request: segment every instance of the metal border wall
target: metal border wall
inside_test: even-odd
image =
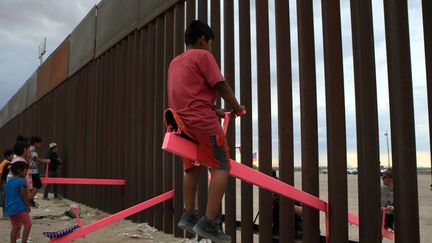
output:
[[[241,161],[252,168],[253,133],[258,135],[259,171],[271,175],[272,147],[270,66],[277,65],[277,74],[280,180],[290,184],[294,183],[293,118],[293,100],[290,22],[288,1],[275,0],[276,46],[276,60],[270,58],[269,1],[255,0],[255,6],[248,0],[238,1],[238,14],[234,9],[234,2],[229,0],[194,0],[146,1],[128,0],[126,5],[113,0],[105,0],[95,7],[57,50],[29,80],[25,87],[0,112],[0,148],[12,147],[17,134],[42,136],[45,144],[56,141],[66,162],[59,171],[63,177],[120,178],[128,180],[126,187],[66,186],[60,187],[66,197],[109,212],[115,212],[174,188],[175,199],[133,216],[133,220],[146,222],[176,236],[190,236],[175,226],[183,211],[182,192],[183,169],[180,158],[164,152],[160,149],[163,136],[162,113],[167,104],[166,89],[166,75],[170,60],[184,50],[183,36],[186,22],[198,18],[209,23],[216,33],[213,53],[224,70],[224,75],[233,88],[240,90],[241,102],[249,108],[249,114],[241,119]],[[407,7],[407,1],[384,0],[389,79],[392,140],[394,166],[396,214],[396,242],[419,242],[418,202],[412,86]],[[351,1],[351,22],[353,33],[353,50],[359,168],[359,188],[360,238],[361,242],[380,242],[379,167],[370,161],[378,161],[377,99],[371,0]],[[329,171],[330,242],[339,243],[348,241],[345,113],[340,6],[340,0],[322,0],[325,79]],[[302,189],[319,197],[316,62],[315,43],[314,28],[313,0],[298,0],[296,4],[298,36],[302,161]],[[229,180],[224,205],[226,231],[233,236],[233,242],[253,242],[253,187],[243,181],[239,193],[234,179]],[[259,242],[272,242],[272,195],[268,191],[259,189],[259,209],[260,213]],[[432,71],[431,48],[431,2],[423,0],[423,15],[429,102],[429,110],[432,106],[430,95]],[[282,199],[280,215],[280,238],[282,242],[291,242],[294,236],[292,200]],[[304,207],[304,242],[317,242],[320,232],[319,211]],[[200,179],[198,202],[200,212],[204,212],[207,198],[207,176],[206,171]],[[231,156],[235,158],[236,130],[233,122],[228,133]],[[258,114],[252,113],[253,87],[258,90]],[[251,8],[256,10],[256,30],[252,29]],[[241,221],[241,240],[236,237],[236,221]],[[239,15],[239,34],[234,33],[235,14]],[[258,132],[253,131],[253,115],[258,119]],[[255,47],[257,55],[257,66],[253,66],[252,55]],[[256,31],[256,46],[252,45],[251,31]],[[258,72],[256,83],[251,80],[254,69]],[[239,54],[238,71],[235,56],[237,50]],[[234,38],[239,35],[238,51]],[[236,202],[237,193],[241,194],[241,202]],[[241,217],[235,210],[241,206]],[[83,43],[80,36],[86,38],[87,43]],[[236,85],[236,72],[240,78]]]

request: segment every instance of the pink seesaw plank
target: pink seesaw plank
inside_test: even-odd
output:
[[[43,184],[67,184],[96,185],[114,185],[121,186],[126,184],[126,180],[116,179],[97,179],[77,178],[60,178],[42,177],[41,180]]]
[[[310,194],[300,190],[283,182],[249,167],[235,161],[231,159],[230,164],[231,167],[230,171],[230,175],[242,180],[258,186],[278,194],[297,201],[307,205],[325,212],[327,211],[327,203],[324,201]]]
[[[230,164],[231,166],[230,175],[253,184],[284,196],[295,200],[325,212],[327,211],[327,203],[307,193],[297,189],[272,177],[262,173],[235,161],[231,159]],[[162,148],[167,151],[192,160],[197,160],[197,145],[172,133],[166,133]]]
[[[289,185],[244,165],[235,161],[231,160],[230,164],[231,166],[230,175],[253,184],[284,196],[328,213],[327,204],[328,203],[312,195],[297,189]],[[173,154],[193,160],[197,160],[197,145],[194,143],[167,131],[162,145],[162,149]],[[350,212],[348,218],[349,222],[356,225],[359,225],[358,217]],[[388,230],[383,229],[383,236],[389,239],[393,239],[393,233],[386,231]]]
[[[102,219],[91,224],[85,226],[74,232],[59,239],[50,242],[63,243],[68,242],[76,239],[80,237],[88,234],[107,226],[123,219],[139,212],[162,202],[170,199],[174,197],[174,190],[170,190],[172,191],[167,192],[156,197],[141,203],[109,216]]]

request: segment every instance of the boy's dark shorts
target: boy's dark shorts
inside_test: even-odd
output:
[[[195,166],[206,166],[210,168],[228,171],[230,170],[230,160],[229,149],[224,133],[213,136],[194,136],[198,143],[198,161],[196,162],[187,159],[183,159],[184,170],[186,171],[191,168]]]
[[[32,178],[33,188],[35,188],[39,189],[43,187],[42,180],[41,182],[40,175],[38,174],[31,174]]]

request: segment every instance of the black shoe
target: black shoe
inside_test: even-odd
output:
[[[191,212],[185,211],[182,216],[178,224],[178,227],[191,233],[196,234],[192,229],[194,226],[199,220],[199,215],[197,211]]]
[[[30,199],[29,204],[30,206],[34,208],[38,208],[34,200],[32,199]]]
[[[231,241],[231,236],[224,233],[221,226],[220,220],[218,219],[211,220],[204,216],[203,216],[193,228],[192,230],[197,234],[201,236],[217,243],[230,243]]]

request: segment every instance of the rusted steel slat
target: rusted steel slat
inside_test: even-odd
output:
[[[156,31],[155,62],[155,78],[153,81],[155,85],[154,90],[154,154],[154,162],[155,160],[154,171],[155,197],[163,193],[163,165],[162,154],[163,152],[160,147],[162,143],[163,133],[163,122],[162,118],[163,110],[163,95],[167,93],[163,91],[164,65],[164,16],[162,15],[156,19]],[[163,228],[163,204],[154,205],[155,215],[155,227],[161,231]]]
[[[186,0],[186,26],[188,26],[190,22],[196,19],[196,0]]]
[[[137,193],[132,193],[132,191],[139,192],[139,186],[136,182],[133,173],[140,162],[137,158],[137,145],[136,141],[138,136],[136,132],[137,130],[136,125],[137,125],[135,117],[139,114],[136,108],[138,104],[136,93],[136,85],[135,70],[137,69],[136,65],[137,53],[136,43],[137,31],[135,31],[128,36],[127,47],[126,77],[125,80],[127,84],[126,88],[126,101],[125,99],[126,116],[124,124],[127,131],[125,134],[125,141],[122,149],[127,152],[124,157],[126,161],[130,161],[131,165],[124,168],[124,178],[134,184],[129,188],[133,190],[123,190],[118,193],[124,196],[124,208],[129,207],[139,202],[136,198]],[[136,221],[137,215],[133,215],[129,218]]]
[[[146,199],[149,199],[155,196],[154,193],[154,163],[153,148],[154,114],[154,92],[147,92],[146,107],[146,134],[146,168],[145,166],[146,174]],[[154,21],[149,23],[148,30],[147,63],[146,88],[147,91],[153,91],[155,82],[155,25]],[[146,210],[146,218],[150,225],[154,225],[154,211],[154,209]]]
[[[257,57],[258,109],[258,136],[259,140],[258,144],[259,168],[260,172],[271,175],[272,171],[272,161],[271,118],[270,110],[271,105],[270,94],[270,71],[269,48],[269,32],[268,9],[268,2],[265,0],[256,0],[256,15]],[[259,242],[271,242],[272,236],[272,193],[263,189],[259,189]]]
[[[174,201],[174,235],[177,237],[183,237],[184,233],[180,228],[176,227],[177,224],[180,219],[183,212],[183,166],[181,160],[178,156],[173,156],[174,178],[174,188],[175,192]],[[184,2],[176,3],[174,14],[174,56],[178,55],[183,52],[184,48],[184,32],[185,28],[184,23],[185,19],[184,6]]]
[[[291,51],[289,9],[289,2],[282,0],[275,0],[275,16],[276,38],[277,66],[277,80],[278,104],[279,162],[279,180],[294,186],[294,165],[293,130],[292,85]],[[279,201],[279,240],[282,242],[290,242],[294,241],[294,204],[292,200],[281,197]]]
[[[142,95],[147,89],[147,71],[148,61],[147,57],[148,53],[148,25],[141,30],[140,52],[139,69],[138,75],[139,85],[139,123],[141,124],[138,131],[139,137],[139,142],[140,148],[146,148],[146,132],[147,126],[145,125],[146,119],[146,113],[142,111],[146,110],[146,106],[147,96]],[[147,174],[145,173],[146,167],[146,163],[143,162],[139,164],[138,177],[138,182],[141,186],[141,190],[139,196],[139,201],[145,201],[147,194],[146,178],[141,175]],[[147,149],[139,149],[139,161],[145,161],[147,157]],[[146,212],[139,213],[139,219],[141,222],[145,222],[146,216]]]
[[[297,0],[298,43],[299,63],[299,74],[301,121],[301,145],[302,167],[302,190],[315,196],[319,196],[318,146],[317,108],[316,78],[314,33],[313,16],[313,9],[312,0]],[[319,211],[307,206],[303,206],[303,242],[308,243],[313,243],[319,241],[320,230]]]
[[[208,4],[207,0],[197,0],[198,2],[198,19],[207,23],[208,21]]]
[[[422,0],[423,24],[424,39],[425,51],[426,75],[427,83],[428,109],[429,119],[429,138],[432,139],[432,30],[430,27],[432,24],[432,1],[426,0]],[[431,152],[432,150],[432,143],[430,143]],[[431,182],[432,180],[432,169],[431,171]],[[432,159],[431,162],[432,164]]]
[[[235,93],[235,75],[234,44],[234,3],[230,0],[224,0],[224,5],[224,77]],[[236,183],[235,178],[229,177],[226,189],[225,198],[225,233],[230,235],[232,239],[232,242],[236,242]],[[232,158],[235,158],[235,121],[231,119],[229,128],[226,135],[227,141],[230,147],[229,151]],[[225,102],[225,109],[229,110],[233,109]]]
[[[170,9],[165,15],[165,33],[164,52],[163,85],[163,89],[162,93],[163,97],[163,108],[168,108],[167,93],[167,76],[169,64],[173,57],[174,53],[174,10]],[[167,191],[172,190],[173,186],[173,156],[171,153],[163,152],[163,179],[164,177],[163,191]],[[168,200],[163,203],[164,217],[164,221],[163,230],[165,233],[172,234],[174,225],[173,222],[173,200]],[[165,130],[165,127],[162,129]]]
[[[215,58],[219,65],[220,65],[221,61],[221,21],[220,4],[220,0],[211,0],[211,27],[215,35],[215,38],[213,44],[213,48],[212,52]]]
[[[374,42],[372,20],[371,0],[359,1],[351,0],[351,7],[353,42],[354,71],[355,77],[357,136],[357,150],[359,173],[358,179],[359,195],[360,242],[381,242],[381,227],[380,190],[379,163],[371,163],[371,161],[379,161],[378,122],[376,80],[375,67]]]
[[[252,128],[252,84],[251,61],[251,42],[250,7],[250,0],[243,0],[239,2],[239,32],[240,64],[240,103],[245,106],[248,112],[248,115],[241,117],[241,145],[240,149],[242,163],[252,168],[252,137],[253,133]],[[241,238],[242,242],[253,242],[253,192],[251,184],[241,181]]]
[[[394,188],[395,218],[395,242],[420,242],[419,227],[418,190],[417,183],[416,160],[415,132],[414,121],[413,93],[410,54],[410,50],[407,1],[390,1],[384,0],[384,6],[388,68],[390,111],[391,128]]]
[[[345,120],[344,90],[342,48],[340,14],[340,5],[339,0],[322,0],[322,6],[324,45],[325,82],[326,94],[327,137],[327,153],[329,174],[328,175],[329,211],[330,220],[329,225],[330,234],[329,241],[331,243],[348,242],[348,224],[347,187],[346,164],[346,143]]]

